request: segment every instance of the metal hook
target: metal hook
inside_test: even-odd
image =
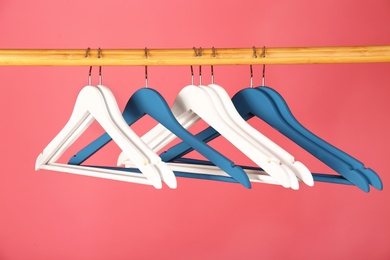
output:
[[[191,64],[190,69],[191,69],[191,73],[192,85],[194,85],[194,78],[193,67]]]
[[[213,65],[211,65],[211,81],[213,85],[214,83],[214,72]],[[215,48],[213,46],[212,48],[212,57],[215,58],[216,56]]]
[[[101,56],[101,50],[99,46],[98,51],[98,57],[100,60]]]
[[[214,74],[213,65],[211,65],[211,83],[214,84]]]
[[[145,85],[146,83],[145,88],[148,88],[148,68],[149,67],[145,66]]]
[[[199,65],[199,84],[202,85],[202,67],[203,66]],[[198,56],[201,57],[202,55],[202,48],[200,47],[199,49]]]
[[[85,58],[88,58],[90,49],[89,46],[86,50]]]
[[[193,47],[194,52],[196,57],[198,57],[198,54],[195,47]]]
[[[202,67],[200,64],[199,69],[199,84],[202,85]]]
[[[145,59],[148,59],[148,50],[145,46]]]
[[[252,65],[250,65],[250,88],[253,88],[253,72]]]
[[[92,85],[92,77],[91,79],[92,66],[90,66],[88,77],[88,85]]]
[[[262,86],[265,86],[265,64],[263,64],[262,75]],[[266,53],[265,46],[263,46],[262,58],[265,58]]]
[[[103,67],[99,66],[99,85],[102,85],[102,68]]]
[[[257,55],[257,51],[255,46],[253,46],[254,59],[255,58],[259,57]]]

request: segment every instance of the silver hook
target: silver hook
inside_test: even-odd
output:
[[[202,85],[202,67],[200,64],[199,69],[199,84]]]
[[[257,55],[257,51],[255,46],[253,46],[254,59],[255,58],[259,57]]]
[[[92,66],[90,66],[88,77],[88,85],[92,85],[92,77],[91,79]]]
[[[214,84],[214,72],[213,65],[211,65],[211,83]]]
[[[148,59],[148,50],[145,46],[145,59]]]
[[[149,67],[145,66],[145,88],[148,88],[148,68]],[[146,46],[145,49],[145,59],[148,59],[148,50]]]
[[[192,85],[194,85],[194,79],[193,66],[191,65],[190,67],[191,71]]]
[[[146,83],[145,88],[148,88],[148,69],[146,65],[145,67],[145,85]]]
[[[253,88],[253,72],[252,65],[250,65],[250,88]]]
[[[214,72],[213,65],[211,65],[211,81],[213,85],[214,83]],[[212,57],[215,58],[216,56],[215,49],[216,48],[212,47]]]
[[[103,67],[99,66],[99,85],[102,85],[102,68]]]
[[[201,65],[199,65],[199,81],[200,79],[199,84],[202,85],[202,78]],[[199,52],[198,56],[201,57],[202,55],[202,49],[200,46],[199,51]]]
[[[92,71],[92,67],[91,65],[89,70],[88,77],[88,85],[91,85],[92,83],[91,73]],[[88,58],[90,49],[89,46],[86,50],[85,58]]]
[[[102,71],[101,73],[102,69],[100,65],[99,68],[99,85],[102,85]],[[101,57],[101,49],[99,46],[98,51],[98,59],[102,58]]]
[[[196,57],[198,57],[198,54],[195,47],[193,47],[194,52]]]
[[[86,50],[85,58],[88,58],[90,49],[89,46]]]
[[[263,64],[262,77],[262,86],[265,86],[265,64]],[[266,53],[265,46],[263,46],[262,58],[265,58]]]

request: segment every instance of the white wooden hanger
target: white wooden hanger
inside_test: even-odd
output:
[[[255,147],[235,129],[231,127],[223,120],[209,95],[201,88],[193,85],[189,85],[181,90],[176,99],[172,108],[172,112],[184,128],[188,128],[197,122],[201,118],[223,135],[228,140],[268,173],[279,183],[285,187],[291,187],[290,178],[281,167],[279,162]],[[155,151],[162,148],[176,137],[160,125],[158,125],[141,138]],[[119,165],[131,163],[128,156],[121,154],[117,161]]]
[[[292,170],[285,165],[281,163],[278,157],[274,156],[270,150],[263,144],[254,139],[253,135],[247,130],[248,126],[244,127],[246,123],[244,119],[245,124],[242,126],[237,125],[242,123],[239,116],[237,117],[233,119],[235,117],[234,113],[238,113],[235,109],[233,104],[230,106],[226,105],[226,100],[222,101],[221,97],[210,87],[202,86],[198,86],[207,93],[213,101],[214,105],[219,108],[218,109],[219,114],[228,125],[236,130],[236,132],[241,134],[253,147],[258,149],[272,158],[272,160],[277,161],[280,165],[283,170],[290,180],[290,184],[291,188],[295,189],[299,189],[298,181]],[[227,98],[224,95],[223,99]],[[238,120],[238,122],[234,120],[234,119]],[[272,142],[268,139],[267,141]]]
[[[255,147],[263,148],[270,154],[279,159],[282,164],[283,169],[289,173],[291,182],[291,186],[297,188],[298,182],[297,177],[309,186],[313,186],[314,184],[313,176],[307,167],[299,161],[295,161],[294,157],[278,145],[251,126],[240,116],[227,92],[220,86],[215,84],[211,84],[207,86],[200,86],[208,92],[210,96],[214,96],[215,99],[219,99],[223,108],[221,109],[226,111],[224,119],[231,125],[241,129],[243,132],[248,134],[247,138],[251,138],[251,142],[257,146]]]
[[[88,85],[81,90],[76,101],[71,117],[65,126],[56,137],[52,140],[38,157],[36,161],[35,170],[44,169],[71,173],[104,178],[152,185],[156,188],[161,188],[162,184],[160,174],[164,173],[164,180],[170,188],[176,188],[176,179],[173,173],[159,157],[153,153],[150,149],[127,125],[122,117],[113,95],[109,89],[103,86],[96,87]],[[123,151],[143,174],[131,173],[125,173],[122,171],[111,170],[93,167],[72,165],[57,163],[58,159],[75,140],[87,129],[95,118],[103,128],[113,139]]]

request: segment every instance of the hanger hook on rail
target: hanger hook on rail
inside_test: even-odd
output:
[[[253,48],[253,52],[254,58],[258,58],[257,53],[256,47],[254,45]]]
[[[191,84],[194,85],[194,77],[193,66],[192,65],[190,66],[191,72]]]
[[[199,65],[199,85],[202,85],[202,67],[203,66]],[[200,46],[198,56],[201,57],[202,55],[202,49]]]
[[[211,65],[211,83],[214,84],[214,72],[213,65]],[[213,46],[212,48],[212,57],[215,58],[216,56],[215,48]]]
[[[102,68],[103,67],[99,66],[99,85],[102,85]],[[99,46],[98,51],[98,59],[102,58],[101,57],[101,49]]]
[[[265,64],[263,64],[262,75],[262,86],[265,86]],[[265,58],[266,56],[266,48],[267,47],[263,46],[262,54],[262,58]]]
[[[90,49],[89,46],[86,50],[85,57],[86,58],[88,58]]]
[[[148,88],[148,66],[145,66],[145,88]],[[148,57],[148,50],[146,46],[145,49],[145,59],[148,59],[149,55]]]
[[[92,66],[90,66],[88,76],[88,85],[91,85],[92,83],[91,74],[92,70]],[[90,49],[89,47],[86,49],[85,58],[88,58],[89,57],[89,53]]]
[[[252,63],[250,66],[250,88],[253,88],[253,72]]]

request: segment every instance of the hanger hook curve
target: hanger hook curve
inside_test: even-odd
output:
[[[262,86],[265,86],[265,64],[263,64],[262,75]],[[262,58],[265,58],[266,56],[266,47],[264,46],[263,45]]]
[[[211,65],[211,83],[214,84],[214,72],[213,65]],[[215,48],[213,46],[212,48],[212,57],[215,58],[216,56]]]
[[[85,57],[86,58],[88,58],[90,49],[89,46],[86,50]]]
[[[250,88],[253,88],[253,72],[252,63],[250,66]]]

